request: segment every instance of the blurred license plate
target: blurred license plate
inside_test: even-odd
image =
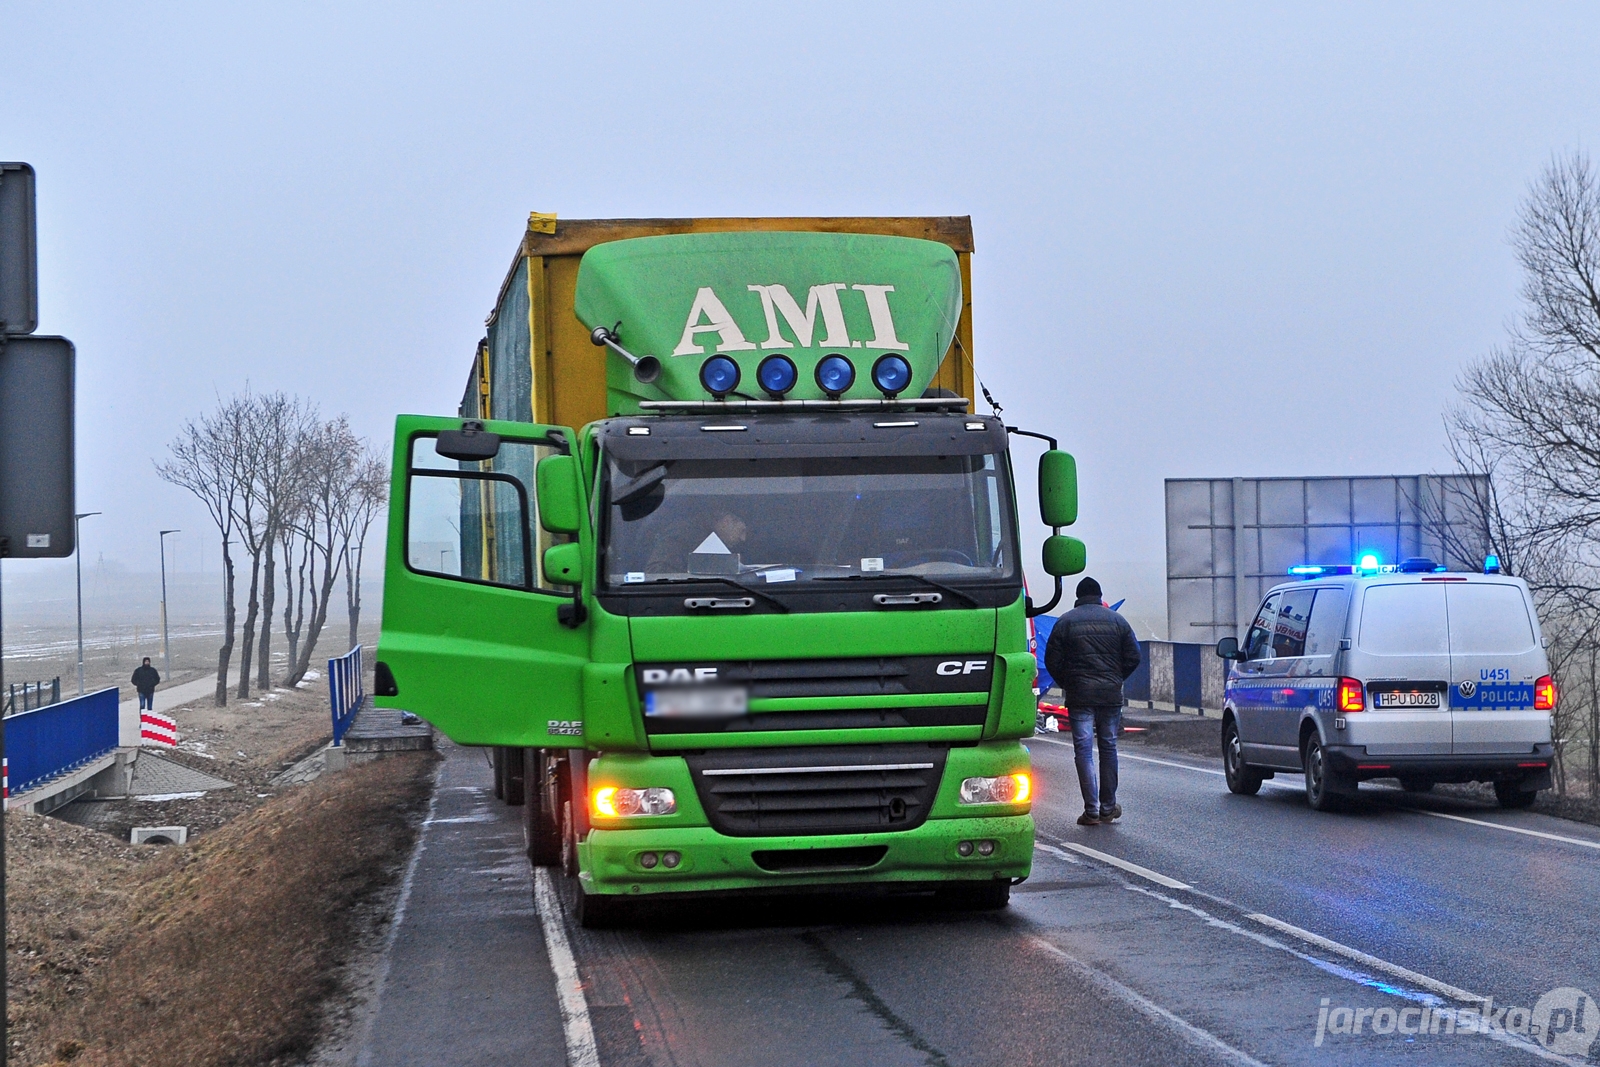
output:
[[[1374,693],[1376,706],[1380,708],[1437,708],[1441,706],[1441,694],[1436,691],[1388,691]]]
[[[651,691],[644,695],[645,715],[657,717],[728,717],[742,715],[748,712],[748,694],[746,690],[735,688],[695,688]]]

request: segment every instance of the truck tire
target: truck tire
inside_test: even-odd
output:
[[[493,773],[493,791],[496,799],[504,799],[504,756],[502,748],[497,746],[489,748],[489,755]]]
[[[580,886],[577,892],[574,913],[574,917],[579,926],[586,929],[603,929],[612,928],[620,924],[626,916],[628,901],[615,896],[585,893]]]
[[[1258,793],[1264,779],[1261,773],[1243,761],[1241,743],[1236,724],[1231,718],[1223,727],[1222,746],[1225,781],[1230,792],[1239,795],[1254,795]]]
[[[1309,806],[1315,810],[1325,812],[1345,810],[1346,798],[1336,790],[1336,783],[1332,769],[1328,766],[1319,737],[1313,732],[1306,741],[1304,755],[1305,790]]]
[[[997,881],[983,883],[963,883],[940,887],[935,890],[935,899],[946,907],[962,911],[992,911],[1008,907],[1011,887],[1009,881]]]
[[[508,806],[522,806],[525,801],[523,750],[507,747],[498,750],[502,755],[501,761],[503,769],[503,799]]]
[[[1511,809],[1524,809],[1532,806],[1537,797],[1537,791],[1523,791],[1521,781],[1496,781],[1493,786],[1498,803],[1502,808]]]
[[[576,879],[579,873],[576,829],[571,799],[564,797],[562,803],[560,850],[560,862],[563,873],[570,878]]]
[[[544,756],[539,749],[521,749],[524,761],[524,827],[528,858],[533,866],[549,867],[561,863],[561,833],[556,814],[560,807],[547,791]]]

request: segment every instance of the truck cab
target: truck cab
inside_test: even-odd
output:
[[[957,256],[950,247],[910,237],[781,232],[596,242],[581,257],[571,312],[603,362],[608,412],[582,426],[480,417],[511,375],[496,378],[487,338],[458,417],[401,416],[397,432],[377,701],[421,714],[455,742],[493,747],[502,796],[524,807],[530,857],[572,875],[583,922],[612,921],[623,903],[665,894],[791,890],[830,884],[934,892],[967,906],[998,907],[1031,868],[1033,783],[1022,739],[1033,732],[1035,659],[1028,646],[1027,600],[1008,427],[936,381],[964,313]],[[1048,572],[1061,576],[1083,569],[1083,544],[1058,532],[1076,518],[1076,465],[1050,441],[1037,475]],[[530,393],[592,388],[593,367],[584,381],[532,376]],[[513,268],[513,295],[529,270]]]

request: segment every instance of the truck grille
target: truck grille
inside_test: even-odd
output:
[[[927,818],[942,777],[947,749],[937,745],[875,745],[741,751],[716,751],[686,756],[697,793],[712,826],[721,834],[739,837],[898,832],[920,826]]]

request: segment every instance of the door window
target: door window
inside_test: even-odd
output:
[[[1260,658],[1268,653],[1271,647],[1271,637],[1275,624],[1280,593],[1273,593],[1267,597],[1247,634],[1244,651],[1247,660]]]
[[[1474,583],[1453,586],[1447,590],[1450,650],[1457,655],[1521,653],[1535,646],[1534,633],[1521,588],[1511,584]]]
[[[1297,657],[1305,655],[1307,633],[1315,589],[1292,590],[1283,595],[1274,626],[1272,638],[1273,653],[1275,657]]]
[[[1305,656],[1324,656],[1336,653],[1343,634],[1349,595],[1344,588],[1318,588],[1306,637]]]
[[[406,503],[406,562],[412,571],[466,581],[522,589],[549,588],[542,575],[540,535],[532,486],[534,467],[548,448],[525,442],[502,441],[498,455],[487,461],[456,461],[438,455],[433,436],[416,436],[412,441]]]
[[[1448,655],[1449,647],[1444,587],[1436,584],[1394,584],[1367,588],[1362,604],[1359,643],[1364,651],[1384,655]]]

